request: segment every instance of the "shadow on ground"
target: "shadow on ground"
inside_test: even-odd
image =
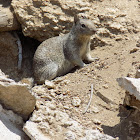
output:
[[[106,134],[113,136],[114,138],[118,137],[119,139],[120,140],[140,140],[140,111],[137,110],[128,106],[120,105],[119,109],[119,113],[118,116],[120,116],[120,123],[112,127],[103,125],[102,124],[103,132]]]

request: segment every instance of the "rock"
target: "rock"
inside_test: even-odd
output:
[[[55,87],[56,87],[54,83],[48,80],[45,80],[45,84],[48,89],[55,89]]]
[[[15,112],[22,116],[25,119],[27,119],[30,114],[31,114],[34,109],[36,101],[34,96],[32,94],[30,90],[28,85],[26,84],[17,83],[13,80],[8,78],[2,74],[0,76],[0,103],[2,103],[7,109],[11,109]]]
[[[20,82],[24,84],[27,84],[31,87],[29,88],[32,88],[34,83],[34,79],[32,78],[23,78]]]
[[[136,44],[137,47],[140,47],[140,37]]]
[[[99,113],[101,111],[96,107],[92,107],[91,110],[93,113]]]
[[[135,96],[137,100],[138,99],[140,102],[140,78],[136,79],[134,78],[124,77],[122,78],[118,78],[117,81],[121,87],[128,91],[130,94]]]
[[[23,122],[22,118],[14,113],[10,110],[7,110],[3,109],[3,108],[0,104],[0,138],[3,140],[10,140],[8,139],[17,140],[29,140],[29,139],[25,133],[24,133],[22,129],[23,123]]]
[[[137,79],[133,78],[126,77],[122,78],[118,78],[117,80],[120,86],[126,90],[126,96],[125,94],[124,104],[128,106],[130,106],[134,108],[137,108],[140,112],[140,78]]]
[[[18,30],[20,29],[20,25],[16,18],[16,16],[14,14],[12,9],[10,5],[11,1],[10,0],[6,0],[8,1],[6,3],[5,0],[1,0],[0,5],[0,32],[3,31],[7,31]],[[4,5],[6,4],[6,6],[2,6]]]
[[[102,37],[109,37],[110,35],[110,34],[109,30],[108,30],[104,28],[99,28],[99,30],[97,32],[98,35]]]
[[[81,140],[114,140],[116,139],[108,135],[100,133],[99,130],[86,130],[85,132],[86,136],[85,137],[80,139]]]
[[[132,48],[134,49],[130,50],[130,54],[133,53],[137,52],[139,49],[137,48]]]
[[[97,119],[93,119],[93,123],[97,124],[97,125],[101,124],[101,121]]]
[[[1,43],[0,48],[0,67],[2,70],[3,71],[7,74],[10,74],[10,77],[13,77],[14,74],[17,73],[17,69],[18,55],[18,47],[16,43],[17,40],[16,39],[13,35],[12,33],[8,32],[0,32],[0,45]]]
[[[81,103],[81,101],[79,97],[73,97],[72,100],[72,105],[76,107],[79,107]]]
[[[72,26],[73,18],[76,12],[77,13],[90,12],[92,15],[92,16],[89,16],[93,19],[93,13],[95,13],[94,8],[90,8],[92,7],[91,3],[85,0],[80,0],[76,1],[70,0],[66,2],[67,1],[59,0],[55,1],[53,0],[47,1],[43,0],[13,0],[12,3],[13,8],[18,20],[22,26],[22,30],[25,36],[29,36],[36,39],[40,41],[44,41],[44,40],[53,36],[57,36],[61,33],[65,33],[69,32],[69,31]]]
[[[65,140],[76,140],[76,136],[74,132],[70,131],[68,131],[64,134],[65,136]]]
[[[56,111],[56,117],[55,118],[58,123],[59,121],[63,124],[62,125],[66,124],[64,123],[67,122],[69,118],[68,114],[61,111]]]
[[[138,78],[140,78],[140,70],[139,68],[136,72],[136,73],[135,77]]]
[[[52,98],[52,101],[46,101],[38,100],[37,103],[37,109],[33,112],[32,116],[29,121],[26,122],[23,129],[26,134],[33,140],[50,140],[54,139],[61,140],[77,140],[81,138],[85,139],[85,140],[89,139],[98,138],[100,140],[99,138],[111,138],[112,137],[102,134],[99,132],[92,133],[92,130],[90,130],[91,135],[86,134],[86,132],[85,127],[84,127],[78,122],[72,119],[61,107],[59,108],[58,104]],[[93,135],[96,134],[95,136]]]
[[[23,128],[24,132],[32,139],[30,140],[51,140],[51,138],[49,138],[49,137],[42,134],[38,128],[38,127],[37,123],[31,122],[32,121],[27,121]]]
[[[125,98],[124,101],[124,105],[126,105],[136,109],[140,111],[140,101],[136,99],[136,97],[132,95],[129,94],[129,92],[126,92]]]
[[[98,46],[102,47],[106,45],[110,45],[113,44],[108,41],[105,41],[107,40],[100,38],[102,37],[96,36],[92,39],[91,44],[91,49],[93,49]]]
[[[72,124],[69,128],[70,130],[74,132],[80,136],[82,136],[84,130],[83,126],[78,123],[77,121],[73,120],[71,122]]]
[[[46,94],[48,90],[48,89],[43,86],[34,86],[32,89],[32,91],[36,96],[37,99],[39,95],[39,97]]]
[[[111,33],[117,34],[122,33],[126,33],[127,31],[128,30],[124,28],[122,24],[121,26],[121,24],[117,22],[112,22],[114,23],[109,23],[106,25],[108,29]]]

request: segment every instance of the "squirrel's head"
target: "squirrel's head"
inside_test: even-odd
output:
[[[80,17],[76,16],[74,18],[74,25],[73,25],[75,28],[77,32],[78,33],[84,35],[90,36],[96,33],[97,30],[93,22],[90,20],[84,17],[78,18]]]

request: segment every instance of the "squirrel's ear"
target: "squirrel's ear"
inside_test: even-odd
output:
[[[74,18],[74,22],[76,25],[77,21],[79,21],[79,19],[77,15],[75,15]]]

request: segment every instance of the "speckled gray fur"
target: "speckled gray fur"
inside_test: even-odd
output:
[[[35,53],[33,62],[34,68],[34,72],[35,80],[36,82],[41,84],[45,82],[45,80],[51,80],[58,76],[61,76],[67,73],[73,68],[76,66],[82,67],[86,64],[82,61],[85,60],[91,62],[95,60],[90,55],[90,38],[96,31],[96,29],[92,21],[88,20],[89,19],[79,18],[75,17],[73,26],[70,32],[69,33],[62,36],[59,36],[48,39],[42,43],[41,44],[37,49]]]

